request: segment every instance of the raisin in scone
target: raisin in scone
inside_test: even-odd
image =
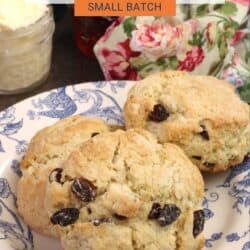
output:
[[[203,238],[204,214],[200,207],[203,196],[204,184],[199,169],[193,164],[179,147],[173,144],[159,144],[154,136],[145,130],[132,130],[102,133],[91,139],[74,151],[64,163],[59,178],[51,178],[48,184],[45,201],[45,205],[52,223],[60,233],[63,246],[65,250],[83,250],[87,249],[94,250],[129,250],[135,249],[140,250],[144,249],[151,250],[197,250],[203,247]]]
[[[231,166],[241,163],[249,151],[250,143],[250,110],[248,104],[243,102],[235,92],[234,86],[228,83],[210,76],[194,76],[184,72],[172,71],[168,71],[155,74],[139,82],[130,90],[124,110],[126,126],[128,128],[143,128],[148,130],[156,136],[161,143],[170,142],[179,145],[186,153],[193,162],[203,171],[216,172],[225,170]]]
[[[44,199],[48,177],[53,169],[56,173],[55,177],[60,178],[60,168],[63,161],[67,158],[71,151],[79,145],[98,133],[105,132],[109,130],[108,126],[101,120],[93,118],[87,118],[79,116],[73,116],[62,120],[51,126],[43,129],[36,134],[31,141],[26,154],[20,165],[23,176],[21,178],[18,183],[17,192],[17,196],[18,212],[27,224],[34,230],[43,234],[56,236],[56,233],[50,228],[50,221],[44,208]]]

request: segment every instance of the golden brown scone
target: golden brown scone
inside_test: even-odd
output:
[[[179,145],[186,153],[193,162],[203,171],[216,172],[222,171],[227,169],[231,166],[241,163],[249,151],[250,143],[250,110],[248,104],[244,103],[235,92],[234,87],[230,84],[211,76],[194,76],[184,72],[172,71],[163,72],[155,74],[139,82],[130,90],[124,110],[125,120],[127,128],[143,128],[148,130],[156,136],[161,143],[170,142]]]
[[[62,120],[53,125],[43,129],[36,134],[31,141],[26,154],[21,163],[21,170],[23,175],[18,183],[17,196],[18,212],[24,220],[31,228],[40,233],[51,236],[56,236],[56,233],[50,228],[50,222],[44,207],[44,199],[48,177],[53,169],[60,168],[63,161],[67,158],[71,151],[79,145],[98,133],[105,132],[109,130],[108,126],[101,120],[94,118],[89,118],[78,116],[73,116]],[[60,171],[53,173],[58,173],[60,176]]]
[[[201,204],[204,193],[204,185],[202,177],[197,167],[193,164],[179,147],[173,144],[159,144],[154,136],[142,129],[135,130],[131,129],[127,131],[119,131],[100,134],[86,142],[70,154],[69,158],[64,163],[61,179],[54,178],[48,183],[45,201],[45,205],[52,222],[60,233],[63,246],[65,250],[104,250],[108,249],[113,250],[145,249],[150,250],[197,250],[203,248],[204,240],[202,232],[204,220],[204,215]]]

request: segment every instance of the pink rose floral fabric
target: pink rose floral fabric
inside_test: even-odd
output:
[[[249,0],[231,0],[222,5],[213,5],[201,4],[203,5],[178,6],[176,17],[155,17],[151,16],[143,17],[130,17],[120,18],[109,28],[104,36],[96,45],[94,50],[107,80],[137,80],[145,77],[153,72],[169,69],[187,71],[193,74],[197,74],[214,75],[232,82],[238,88],[242,98],[250,102],[250,69],[249,64],[250,48],[246,46],[241,46],[248,40],[247,18],[249,14]]]
[[[192,72],[196,67],[198,65],[203,61],[205,56],[204,53],[204,52],[201,47],[195,46],[197,47],[193,47],[192,50],[188,51],[184,60],[179,62],[178,70],[180,70]]]
[[[106,48],[101,49],[99,53],[105,58],[105,62],[103,70],[104,70],[105,74],[107,80],[118,79],[132,79],[136,80],[138,77],[137,73],[131,66],[129,62],[129,58],[139,56],[140,53],[132,51],[129,46],[129,39],[126,40],[126,41],[118,43],[117,46],[117,50],[110,50]]]

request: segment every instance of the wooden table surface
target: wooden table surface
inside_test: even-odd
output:
[[[34,90],[28,93],[21,94],[8,96],[0,95],[0,111],[24,99],[39,93],[55,88],[77,83],[84,82],[102,80],[104,79],[104,77],[97,61],[84,57],[78,49],[75,44],[72,28],[71,19],[69,11],[68,10],[66,14],[61,20],[56,23],[56,30],[54,36],[53,49],[51,70],[49,76],[45,82],[41,86]]]

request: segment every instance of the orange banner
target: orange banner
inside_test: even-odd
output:
[[[75,0],[75,16],[174,16],[176,13],[176,0]]]

